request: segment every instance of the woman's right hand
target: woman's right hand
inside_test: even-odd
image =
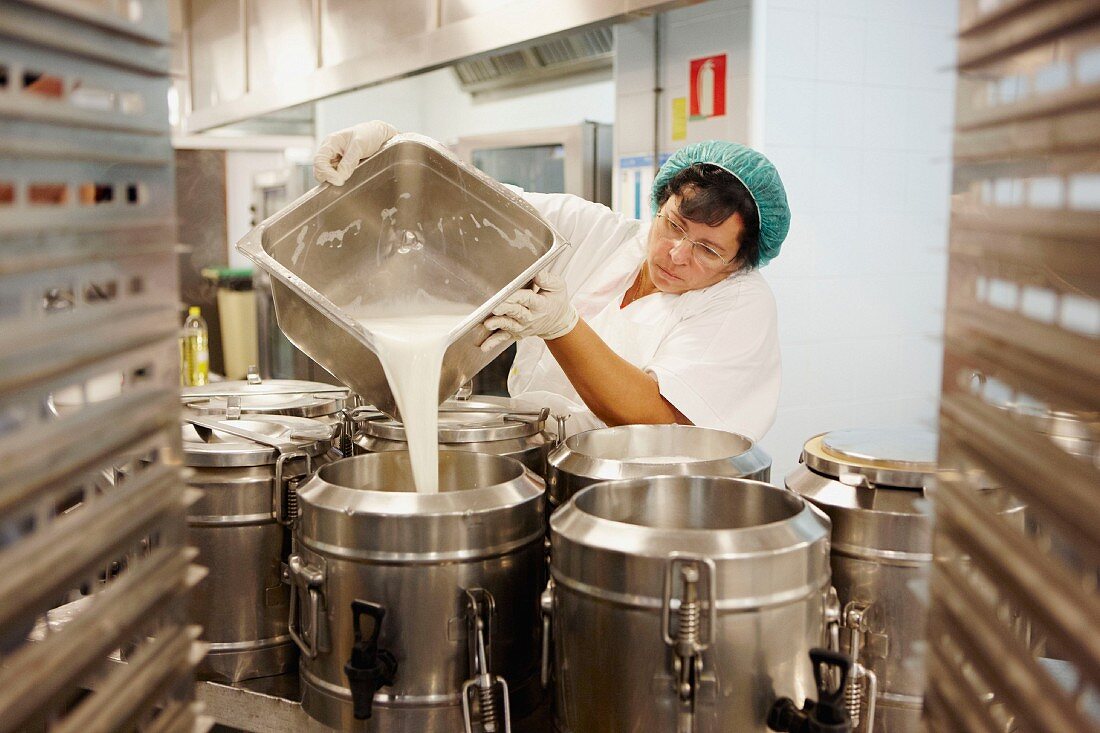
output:
[[[314,157],[314,175],[317,180],[339,186],[344,184],[361,161],[377,152],[389,139],[398,134],[398,130],[388,123],[378,120],[373,120],[334,132],[323,139]]]

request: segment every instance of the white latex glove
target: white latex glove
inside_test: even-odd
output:
[[[344,184],[361,161],[377,152],[385,143],[399,131],[388,123],[378,120],[373,120],[334,132],[323,139],[314,157],[314,175],[317,180],[339,186]]]
[[[493,332],[481,345],[482,351],[489,351],[513,339],[535,336],[548,340],[559,338],[569,333],[577,324],[579,317],[566,292],[564,280],[558,276],[544,271],[534,277],[534,288],[524,288],[512,294],[494,308],[491,316],[484,321],[484,326]]]

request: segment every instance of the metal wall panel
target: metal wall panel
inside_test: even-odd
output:
[[[187,624],[186,595],[201,575],[186,544],[186,508],[190,499],[179,476],[178,379],[178,281],[175,251],[173,173],[166,104],[168,51],[165,3],[153,1],[41,2],[0,2],[0,61],[6,85],[0,93],[0,561],[6,569],[0,577],[0,731],[186,730],[202,725],[193,697],[193,670],[201,654],[197,629]]]
[[[324,65],[331,66],[357,57],[371,54],[372,50],[387,43],[399,42],[403,39],[421,35],[433,29],[435,25],[435,2],[428,0],[408,0],[399,5],[383,0],[321,0],[321,42]]]
[[[193,109],[199,110],[216,106],[244,96],[248,90],[248,79],[246,39],[244,28],[244,0],[189,0],[188,11],[190,95]]]
[[[314,0],[247,0],[247,40],[249,88],[260,88],[274,80],[306,75],[318,67],[318,32],[313,14]]]
[[[930,658],[926,716],[931,731],[1100,731],[1100,452],[1100,175],[1100,5],[1091,1],[964,0],[961,10],[955,188],[952,215],[938,486],[934,496],[936,528],[929,631]],[[1027,505],[1028,522],[1016,527],[998,516],[997,509],[1011,499]]]
[[[494,11],[511,4],[515,4],[520,0],[442,0],[440,4],[440,22],[444,24],[456,22]]]
[[[236,123],[359,88],[436,69],[460,60],[521,46],[537,39],[552,40],[572,31],[605,25],[646,12],[659,12],[703,0],[587,0],[583,2],[546,2],[542,0],[473,0],[465,3],[446,0],[314,0],[312,28],[319,28],[320,66],[304,74],[263,75],[250,73],[248,39],[241,31],[246,15],[262,13],[274,23],[280,23],[286,0],[276,3],[254,2],[243,8],[244,0],[188,0],[191,12],[189,21],[191,70],[193,108],[184,120],[184,131],[192,133]],[[292,4],[288,26],[306,27],[299,22],[300,8]],[[312,39],[301,37],[294,40],[294,48],[307,48]]]

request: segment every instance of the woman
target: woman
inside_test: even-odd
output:
[[[535,288],[518,291],[498,306],[484,324],[494,332],[481,347],[488,351],[512,339],[518,339],[517,356],[508,379],[511,396],[571,414],[570,433],[611,424],[682,423],[727,430],[759,440],[774,421],[780,385],[780,364],[774,298],[758,269],[776,256],[788,231],[790,215],[782,182],[772,164],[760,153],[735,143],[714,141],[686,146],[663,165],[654,183],[651,226],[615,213],[604,207],[567,194],[521,194],[572,246],[535,280]],[[376,120],[334,133],[323,140],[313,163],[317,179],[341,186],[362,159],[374,153],[397,130]]]

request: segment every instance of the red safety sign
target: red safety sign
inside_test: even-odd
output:
[[[726,115],[726,53],[690,60],[690,88],[689,115],[691,120],[699,120]]]

